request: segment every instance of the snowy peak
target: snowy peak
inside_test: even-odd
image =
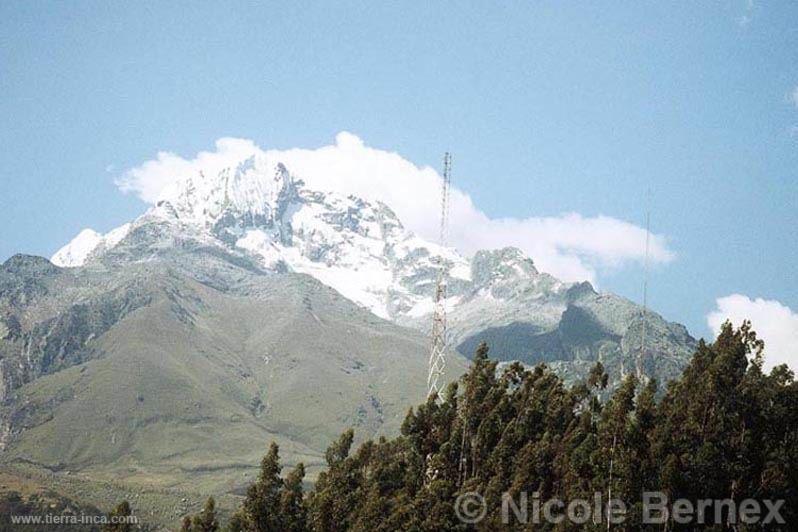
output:
[[[515,247],[478,251],[470,260],[454,250],[430,242],[407,230],[392,209],[384,203],[312,187],[305,183],[325,183],[324,175],[297,175],[280,161],[274,152],[242,153],[218,163],[190,167],[164,190],[150,209],[139,218],[104,235],[87,229],[54,255],[52,261],[59,266],[103,265],[123,269],[130,264],[165,262],[205,285],[224,291],[237,286],[242,276],[272,272],[295,272],[309,275],[380,317],[424,331],[429,329],[436,283],[442,270],[446,284],[447,340],[452,348],[468,357],[482,340],[490,342],[493,355],[505,360],[520,359],[527,363],[552,362],[566,375],[583,376],[597,359],[618,376],[632,366],[642,330],[649,331],[657,353],[689,353],[692,343],[686,331],[617,296],[597,293],[589,283],[565,283],[537,269],[532,259]],[[653,375],[671,376],[680,367],[677,359],[662,356],[648,363]],[[643,329],[641,316],[649,317]]]
[[[102,235],[91,229],[84,229],[71,241],[60,249],[52,256],[51,261],[55,265],[63,267],[74,267],[81,266],[96,252],[112,248],[122,240],[130,230],[131,224],[127,223],[103,235]]]
[[[294,193],[294,179],[282,163],[270,160],[265,156],[252,155],[234,167],[225,167],[212,174],[200,170],[196,174],[183,177],[167,188],[160,197],[156,205],[163,207],[171,206],[176,217],[186,222],[191,222],[210,227],[227,215],[247,216],[253,223],[256,219],[261,223],[273,219],[278,215],[277,210]]]
[[[520,250],[513,247],[507,247],[497,250],[483,250],[476,252],[471,265],[473,279],[476,285],[485,286],[498,282],[516,281],[537,276],[539,273],[535,267],[533,261]]]
[[[424,302],[430,298],[440,262],[446,264],[453,278],[468,279],[468,262],[454,251],[426,242],[405,229],[393,211],[382,202],[369,202],[357,197],[309,190],[303,187],[299,186],[287,202],[278,207],[279,216],[265,223],[225,228],[231,234],[239,234],[235,246],[257,255],[265,266],[275,268],[280,267],[312,275],[382,317],[389,318],[412,311],[426,313]]]
[[[535,267],[533,261],[520,250],[511,246],[496,250],[483,250],[476,253],[471,262],[471,268],[474,292],[471,297],[486,296],[502,300],[523,300],[545,298],[552,296],[559,298],[562,292],[570,286],[547,274],[539,272]]]
[[[531,260],[516,248],[478,252],[472,262],[453,250],[428,242],[405,229],[392,209],[380,201],[368,201],[356,196],[310,189],[282,163],[266,152],[253,155],[244,155],[238,163],[220,168],[206,168],[178,178],[162,192],[156,204],[137,220],[103,236],[87,229],[52,258],[55,263],[64,266],[78,266],[101,257],[130,233],[133,240],[157,233],[159,242],[135,246],[134,260],[151,260],[170,244],[192,240],[254,258],[262,267],[277,271],[292,271],[309,274],[380,316],[389,319],[421,319],[432,311],[432,297],[440,266],[444,266],[450,307],[484,292],[501,299],[514,298],[520,287],[529,292],[529,282],[544,291],[560,282],[539,273]],[[160,227],[157,231],[136,231],[154,223]]]
[[[67,267],[73,267],[82,265],[90,253],[98,246],[102,239],[102,235],[91,229],[87,228],[82,230],[74,239],[60,249],[52,256],[51,261],[58,266]]]

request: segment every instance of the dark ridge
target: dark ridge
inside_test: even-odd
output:
[[[2,264],[2,272],[18,275],[32,274],[47,275],[56,273],[61,269],[45,258],[40,256],[24,254],[15,254]]]

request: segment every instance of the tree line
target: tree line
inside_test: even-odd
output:
[[[468,372],[439,398],[433,397],[407,413],[399,437],[368,441],[353,450],[353,431],[346,431],[326,451],[327,466],[309,492],[303,491],[304,467],[300,464],[283,476],[277,444],[272,444],[262,461],[260,474],[226,528],[232,532],[277,532],[523,530],[721,530],[798,529],[798,385],[786,365],[763,372],[763,345],[747,322],[737,330],[727,323],[714,343],[701,342],[681,377],[660,389],[655,381],[626,376],[614,391],[607,390],[608,376],[599,362],[585,381],[570,387],[544,364],[530,370],[515,362],[497,372],[497,362],[489,359],[486,345],[479,346]],[[628,509],[624,523],[608,523],[605,514],[579,525],[569,521],[534,523],[502,518],[503,496],[519,501],[522,493],[544,500],[593,500],[596,494],[623,501]],[[705,515],[705,525],[684,524],[670,516],[662,525],[642,523],[643,493],[651,491],[666,495],[668,501],[713,499],[727,501],[717,514]],[[741,523],[733,508],[749,498],[785,501],[779,511],[786,524]],[[485,515],[477,522],[464,522],[456,512],[455,501],[466,493],[479,493],[485,502]],[[200,515],[184,520],[183,532],[215,532],[219,527],[211,500]]]

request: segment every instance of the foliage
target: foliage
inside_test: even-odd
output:
[[[786,499],[782,514],[788,523],[798,523],[798,387],[787,367],[778,367],[769,374],[762,372],[762,344],[747,323],[736,331],[727,323],[714,344],[701,343],[683,376],[658,392],[657,383],[629,376],[602,402],[608,380],[603,367],[598,363],[585,382],[570,388],[544,365],[528,370],[516,363],[499,372],[485,345],[479,347],[469,372],[448,388],[441,401],[434,397],[408,412],[398,438],[367,442],[352,452],[353,432],[348,430],[327,450],[327,470],[321,473],[313,491],[304,498],[300,482],[305,470],[300,466],[282,481],[275,444],[264,459],[261,474],[231,525],[231,530],[270,531],[389,531],[528,530],[531,524],[501,522],[501,495],[537,494],[542,502],[551,498],[592,500],[596,492],[623,500],[629,509],[627,522],[613,526],[613,530],[647,530],[639,520],[643,491],[661,491],[675,499]],[[455,514],[453,501],[466,492],[480,492],[487,504],[487,516],[477,524],[462,523]],[[606,522],[589,522],[585,524],[540,524],[534,530],[605,530]],[[719,522],[703,527],[709,530],[730,530],[725,513]],[[691,528],[671,521],[666,526],[671,531]]]
[[[104,529],[109,532],[129,532],[133,530],[133,524],[129,522],[128,518],[132,515],[132,510],[130,505],[127,501],[123,501],[114,508],[108,515],[108,523]]]
[[[216,512],[216,505],[213,497],[208,497],[202,511],[193,517],[193,519],[189,516],[185,516],[181,524],[181,532],[217,532],[220,527]]]

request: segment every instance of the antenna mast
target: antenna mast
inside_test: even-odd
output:
[[[643,371],[643,360],[645,352],[647,331],[647,302],[649,263],[650,231],[650,204],[646,212],[646,230],[645,251],[644,270],[643,293],[642,322],[641,342],[639,354],[636,362],[636,375],[639,380],[642,380],[644,376]],[[650,202],[650,188],[646,199]]]
[[[432,322],[428,376],[427,380],[428,392],[428,397],[434,394],[440,395],[441,378],[443,377],[445,367],[446,331],[447,324],[445,304],[446,294],[446,286],[445,263],[442,256],[438,256],[438,274],[434,298],[434,308]],[[442,248],[446,246],[446,241],[448,226],[449,191],[451,179],[451,156],[448,152],[444,154],[443,167],[443,175],[441,197],[440,237],[439,242]]]

